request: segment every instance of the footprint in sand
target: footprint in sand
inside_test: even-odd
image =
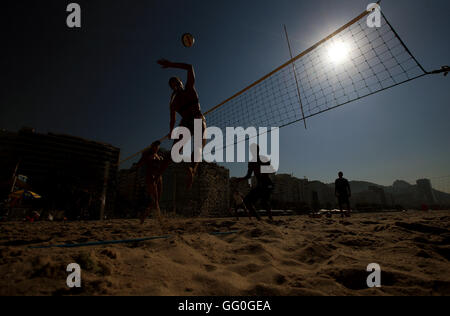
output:
[[[361,224],[366,225],[377,225],[381,224],[379,222],[367,221],[362,221]]]
[[[416,223],[415,223],[396,222],[395,224],[396,226],[407,230],[421,233],[425,233],[437,235],[443,234],[445,233],[449,233],[449,230],[443,228],[432,226]]]
[[[265,268],[264,267],[253,263],[248,263],[250,264],[246,264],[236,265],[229,268],[230,271],[240,274],[242,276],[247,276],[250,274],[256,273],[261,271]]]
[[[442,246],[444,247],[435,246],[433,250],[448,261],[450,261],[450,246]]]
[[[314,244],[304,248],[294,255],[294,259],[299,261],[310,265],[318,263],[322,263],[331,258],[334,252],[330,248],[320,244]]]
[[[249,254],[247,255],[261,254],[266,252],[266,250],[262,245],[258,244],[249,244],[247,245],[246,245],[237,249],[234,249],[233,252],[237,254]]]
[[[217,270],[217,267],[213,265],[209,265],[207,264],[205,265],[204,266],[205,270],[208,272],[212,272]]]

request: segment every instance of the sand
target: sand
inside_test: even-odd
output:
[[[231,219],[170,219],[164,232],[151,220],[141,227],[136,220],[117,220],[101,222],[61,223],[50,222],[28,223],[0,223],[0,295],[126,295],[213,296],[344,295],[450,295],[450,212],[437,212],[421,212],[356,214],[342,222],[339,217],[314,219],[305,216],[279,217],[274,223],[253,221],[243,218],[238,221]],[[73,248],[29,249],[30,246],[127,239],[161,235],[168,233],[173,236],[169,239],[119,245]],[[66,285],[66,266],[72,262],[82,266],[82,289],[68,289]],[[382,288],[367,289],[366,280],[369,274],[366,270],[369,263],[378,263],[382,270]],[[212,236],[210,232],[240,230],[236,235]]]

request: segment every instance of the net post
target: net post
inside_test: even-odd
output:
[[[100,222],[104,220],[106,203],[108,190],[109,175],[110,169],[110,163],[108,160],[105,165],[105,169],[102,193],[101,198],[100,218]]]
[[[303,105],[302,103],[300,90],[297,76],[296,71],[295,63],[293,61],[292,65],[294,76],[296,83],[297,92],[300,106],[303,120],[305,129],[307,129],[306,121],[304,113]],[[293,56],[290,42],[288,34],[286,25],[284,25],[284,29],[288,46],[291,60],[293,59]]]

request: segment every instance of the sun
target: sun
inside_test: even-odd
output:
[[[337,64],[341,64],[347,60],[349,53],[349,48],[347,44],[341,41],[331,44],[328,50],[328,53],[331,61]]]

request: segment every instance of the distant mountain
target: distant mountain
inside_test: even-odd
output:
[[[373,190],[369,188],[380,188],[384,190],[388,204],[389,201],[411,207],[413,206],[417,207],[422,204],[427,204],[422,201],[421,193],[418,188],[417,184],[411,184],[403,180],[396,180],[392,186],[385,186],[365,181],[350,181],[352,193],[356,195],[363,195]],[[450,205],[450,194],[433,189],[432,192],[436,200],[436,203],[442,205]],[[327,185],[334,190],[334,183],[332,183]]]
[[[352,193],[359,193],[367,191],[369,191],[370,186],[371,187],[377,187],[382,188],[386,190],[388,189],[388,187],[365,181],[350,181],[350,185],[351,187]],[[328,184],[328,186],[334,190],[334,183],[330,183],[332,184]]]

